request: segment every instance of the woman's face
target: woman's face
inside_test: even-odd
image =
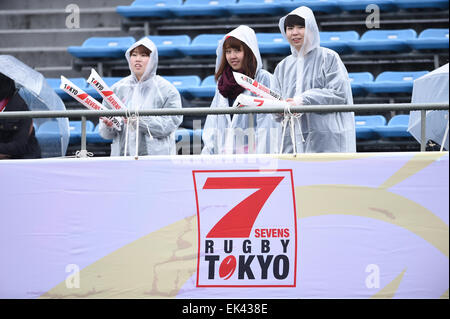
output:
[[[228,63],[234,71],[237,71],[242,69],[244,58],[244,51],[242,46],[238,49],[234,49],[236,48],[229,47],[225,49],[225,53],[226,59]]]
[[[138,47],[131,52],[130,59],[130,63],[131,71],[134,73],[138,80],[140,80],[144,73],[150,58],[150,56],[143,50]]]
[[[288,40],[289,43],[298,51],[300,50],[304,42],[305,27],[297,25],[293,26],[288,26],[286,29],[286,36]]]

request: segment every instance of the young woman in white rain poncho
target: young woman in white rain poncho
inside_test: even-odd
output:
[[[281,61],[273,72],[276,79],[274,89],[281,93],[283,98],[297,105],[322,105],[353,104],[351,87],[347,71],[338,54],[334,51],[319,46],[320,42],[318,27],[313,12],[308,8],[303,6],[296,9],[286,16],[280,19],[279,26],[282,34],[290,44],[292,54]],[[290,153],[294,151],[293,142],[296,146],[296,152],[301,153],[308,152],[356,152],[356,140],[354,116],[354,112],[339,112],[337,113],[311,113],[295,114],[293,121],[286,121],[285,134],[283,141],[283,152]],[[295,133],[292,139],[290,123],[294,123]],[[278,120],[284,119],[278,115],[273,116]]]
[[[132,73],[110,87],[130,111],[137,111],[158,108],[181,108],[181,99],[178,91],[171,83],[156,74],[158,59],[158,53],[155,44],[148,38],[144,38],[134,44],[126,51],[125,55]],[[152,116],[144,117],[140,116],[138,119],[132,118],[125,120],[120,131],[114,129],[111,122],[106,119],[100,122],[99,132],[102,137],[108,139],[114,139],[111,148],[111,156],[123,155],[126,147],[126,155],[138,155],[176,155],[175,132],[182,121],[182,116]]]
[[[278,139],[281,134],[281,125],[273,121],[271,114],[238,114],[234,115],[226,114],[224,115],[208,115],[204,127],[202,136],[204,144],[202,154],[234,154],[257,153],[277,153]],[[262,69],[262,62],[255,33],[252,29],[247,26],[241,25],[224,36],[217,46],[217,53],[215,77],[217,82],[216,92],[210,107],[214,108],[223,107],[231,107],[239,94],[252,94],[237,84],[231,72],[235,71],[247,75],[265,86],[270,87],[273,80],[272,74]]]

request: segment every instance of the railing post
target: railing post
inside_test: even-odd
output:
[[[90,156],[93,156],[88,154],[86,147],[86,116],[81,116],[81,150],[77,152],[76,157],[83,158]]]
[[[421,110],[421,143],[420,150],[421,152],[425,152],[426,148],[426,112],[425,110]]]

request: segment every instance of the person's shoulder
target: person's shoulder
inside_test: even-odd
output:
[[[112,85],[111,88],[112,89],[118,88],[122,86],[130,84],[133,78],[132,75],[130,75],[121,79]]]
[[[158,75],[157,74],[154,78],[154,80],[159,89],[167,89],[168,91],[175,92],[179,93],[178,89],[169,81],[163,77]]]
[[[164,84],[163,85],[173,86],[174,88],[174,85],[169,81],[163,77],[159,75],[155,75],[154,78],[154,79],[158,85]]]
[[[317,49],[319,54],[320,54],[324,57],[326,57],[334,59],[339,59],[340,61],[340,55],[335,51],[329,48],[323,47],[318,47]]]
[[[287,56],[281,60],[278,64],[279,65],[283,65],[287,63],[292,60],[295,60],[295,58],[293,54],[291,54]]]
[[[274,75],[277,74],[280,70],[284,70],[286,64],[290,64],[295,57],[291,54],[282,59],[276,66],[274,71]]]
[[[273,74],[268,71],[264,69],[259,69],[255,76],[256,77],[260,77],[273,76],[271,75]]]

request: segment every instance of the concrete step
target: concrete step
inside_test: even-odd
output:
[[[73,78],[82,77],[87,79],[89,76],[89,72],[86,70],[80,72],[73,70],[71,66],[54,66],[50,67],[36,67],[35,70],[41,73],[44,77],[49,78],[60,78],[61,74],[67,78]]]
[[[26,29],[14,30],[0,30],[0,38],[2,39],[0,46],[4,48],[13,47],[21,47],[66,46],[80,46],[88,37],[108,37],[131,36],[135,37],[137,39],[141,38],[144,34],[143,28],[134,28],[129,30],[129,32],[124,32],[118,27],[104,27],[100,28],[60,29],[34,29],[30,30]]]
[[[33,68],[47,66],[55,66],[55,65],[71,67],[72,63],[72,57],[67,51],[66,47],[50,47],[40,47],[12,48],[14,47],[6,48],[0,48],[0,54],[12,55],[24,63]]]
[[[71,13],[67,13],[64,9],[36,9],[34,10],[0,10],[0,29],[40,29],[73,28],[73,17]],[[115,7],[107,7],[103,8],[80,8],[79,25],[80,28],[111,27],[119,27],[122,17],[116,13]]]
[[[0,10],[27,9],[42,9],[65,8],[71,4],[75,4],[81,8],[100,7],[111,7],[121,5],[129,5],[134,1],[132,0],[70,0],[28,0],[10,1],[2,0],[0,3]]]

